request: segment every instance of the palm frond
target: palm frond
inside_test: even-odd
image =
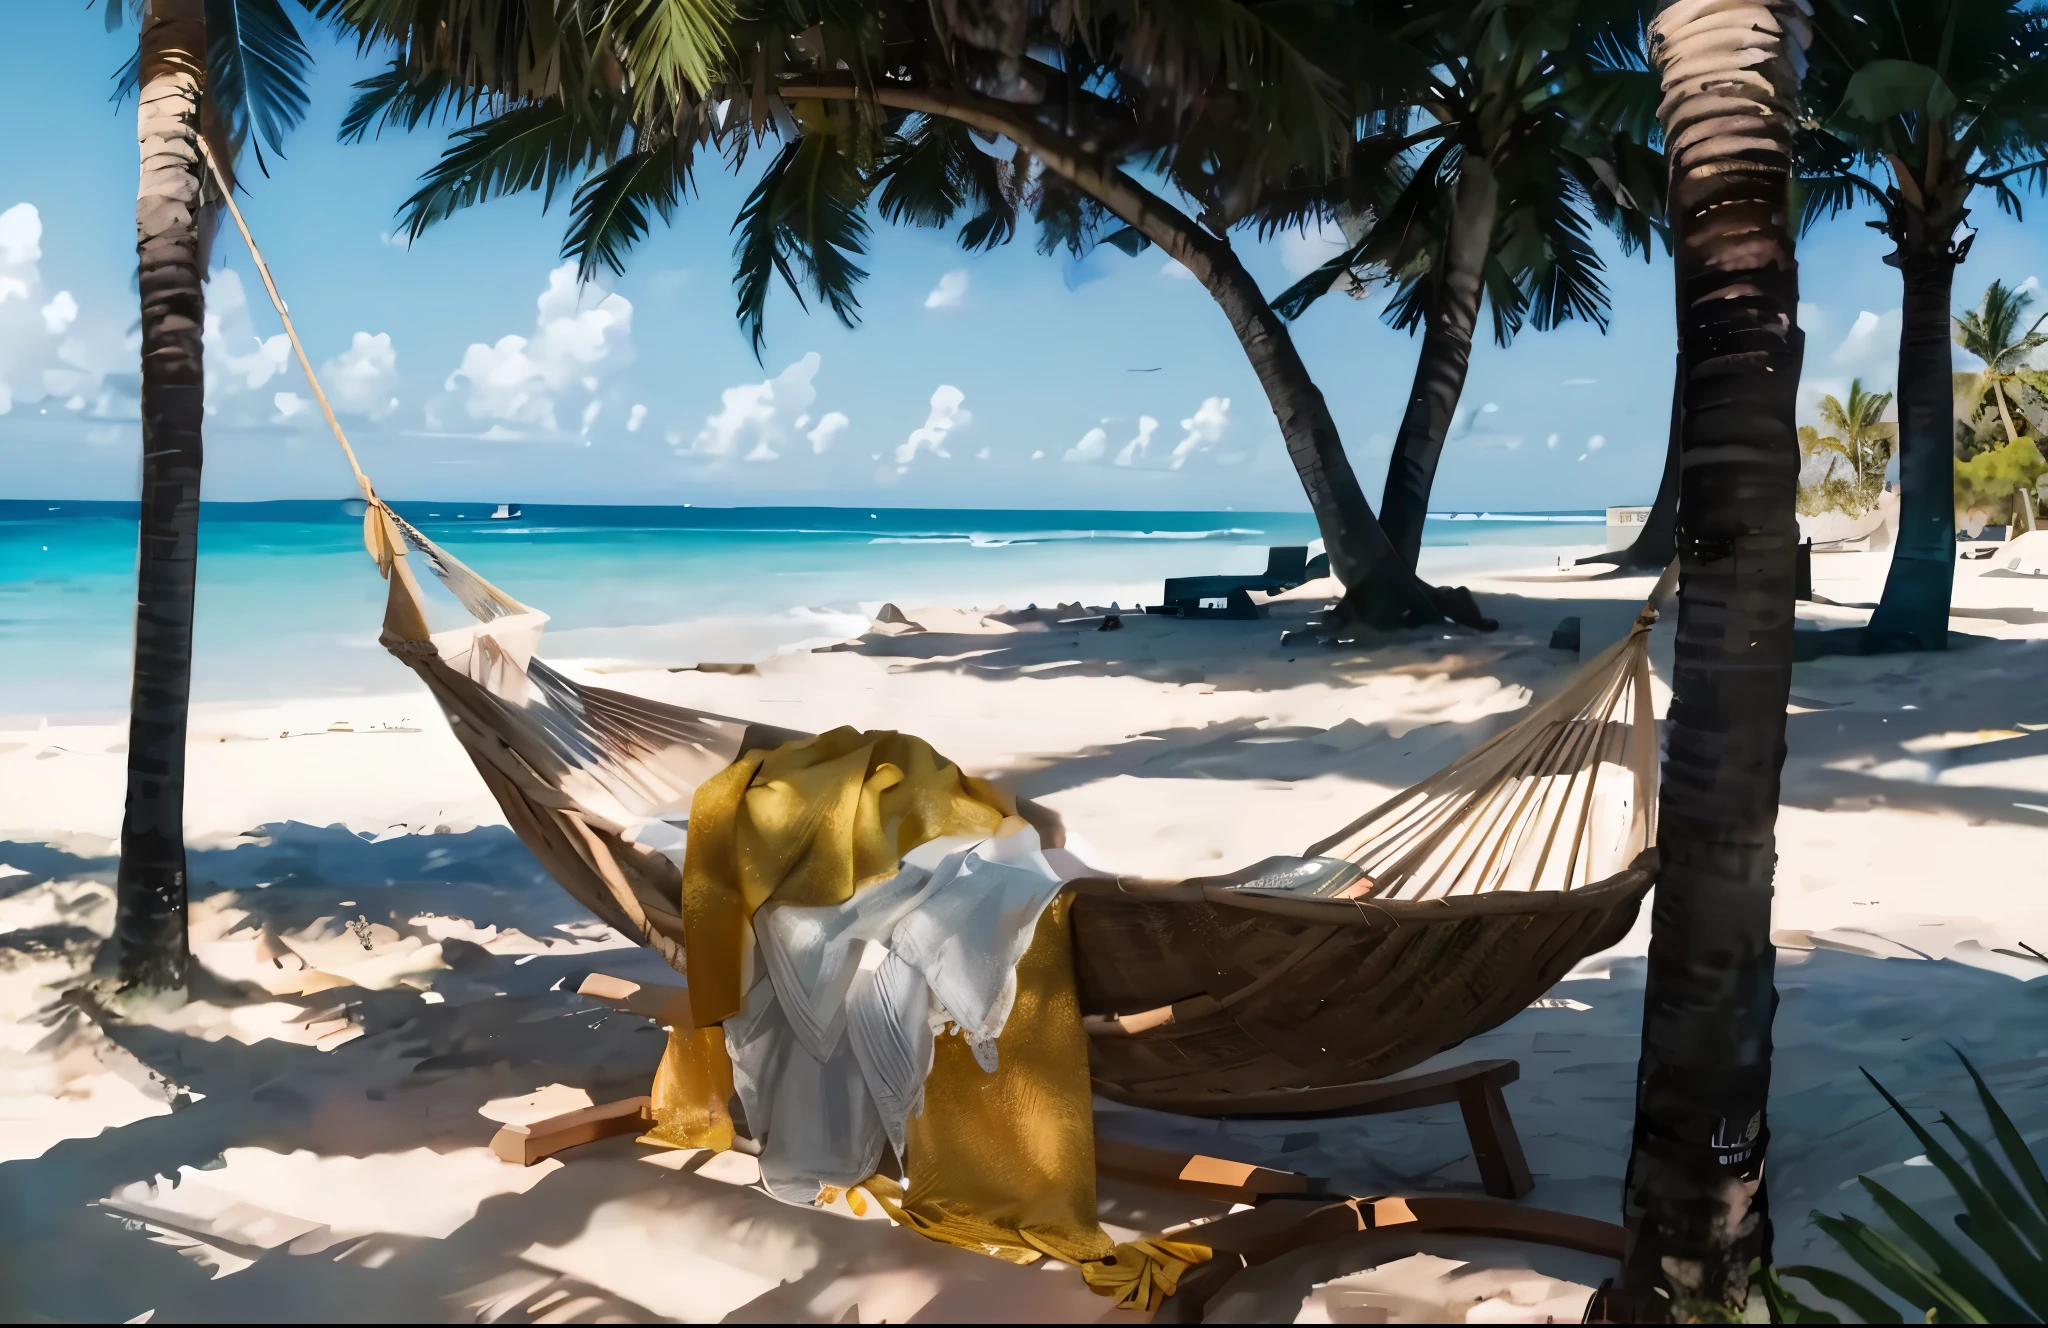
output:
[[[1271,301],[1272,308],[1283,318],[1292,321],[1301,317],[1311,305],[1352,276],[1354,268],[1361,258],[1365,246],[1362,242],[1353,245],[1323,263],[1282,292]]]
[[[468,113],[485,104],[486,93],[460,85],[444,70],[437,67],[414,69],[395,59],[386,69],[353,84],[354,96],[345,112],[337,136],[344,143],[360,142],[367,136],[380,136],[386,128],[408,131]]]
[[[847,327],[858,323],[856,289],[867,274],[852,258],[865,252],[867,182],[854,162],[839,149],[834,135],[814,132],[784,146],[765,171],[735,220],[735,284],[739,319],[758,360],[764,348],[766,298],[776,273],[805,308],[807,292],[824,302]]]
[[[1797,233],[1802,238],[1822,221],[1832,218],[1870,200],[1864,187],[1845,173],[1803,176],[1796,180],[1801,210]]]
[[[607,16],[616,27],[617,41],[627,53],[627,63],[635,83],[637,96],[644,106],[652,96],[672,109],[702,97],[731,63],[732,53],[728,33],[735,15],[729,0],[617,0]]]
[[[578,188],[562,256],[578,261],[579,279],[588,281],[600,266],[622,274],[627,253],[649,232],[651,213],[668,223],[691,186],[695,139],[676,138],[647,150],[630,152]]]
[[[965,128],[956,122],[920,115],[887,141],[875,175],[875,198],[880,215],[888,222],[932,229],[949,223],[965,201],[965,194],[956,181],[957,156],[964,146]]]
[[[224,117],[232,142],[252,148],[259,168],[268,174],[263,157],[264,146],[281,156],[285,136],[304,118],[309,102],[307,87],[312,57],[280,0],[205,0],[208,47],[208,98]]]
[[[593,132],[585,117],[572,113],[559,100],[519,106],[457,132],[437,162],[423,175],[421,187],[402,204],[398,216],[409,238],[417,240],[427,228],[465,208],[491,198],[535,190],[542,191],[544,208],[550,205],[555,192],[571,174],[592,168],[605,161],[611,142]]]

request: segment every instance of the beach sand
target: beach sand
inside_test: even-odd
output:
[[[817,1321],[1126,1321],[1067,1268],[1015,1268],[837,1212],[793,1210],[750,1188],[743,1158],[718,1166],[613,1139],[522,1169],[489,1153],[497,1124],[644,1092],[663,1039],[652,1023],[572,994],[590,970],[659,982],[668,970],[577,909],[517,843],[431,702],[394,660],[388,694],[194,708],[188,779],[196,998],[182,1008],[116,1021],[69,997],[109,927],[123,780],[123,727],[72,724],[0,734],[0,1312],[14,1320]],[[1367,649],[1281,643],[1329,594],[1328,582],[1287,595],[1257,623],[1126,618],[1121,632],[1004,626],[978,610],[902,607],[926,631],[877,631],[829,651],[771,656],[750,672],[676,671],[692,659],[555,660],[585,680],[793,728],[900,728],[1062,815],[1072,850],[1098,868],[1155,876],[1209,874],[1309,843],[1499,729],[1572,673],[1580,658],[1546,644],[1561,617],[1581,617],[1586,657],[1624,632],[1651,580],[1566,574],[1511,548],[1454,568],[1503,624],[1497,633],[1422,632]],[[1943,656],[1827,657],[1797,667],[1778,836],[1779,1008],[1768,1180],[1779,1262],[1844,1263],[1805,1220],[1810,1209],[1871,1215],[1859,1171],[1946,1220],[1946,1187],[1858,1071],[1866,1068],[1918,1112],[1981,1121],[1953,1048],[1972,1057],[2030,1138],[2048,1131],[2048,959],[2048,907],[2035,884],[2048,826],[2048,580],[1960,562],[1954,648]],[[1649,910],[1643,923],[1522,1015],[1430,1063],[1512,1056],[1522,1068],[1506,1097],[1538,1181],[1527,1203],[1619,1221]],[[1588,1256],[1437,1238],[1399,1253],[1338,1241],[1244,1275],[1210,1309],[1211,1320],[1410,1320],[1571,1318],[1607,1267]],[[1454,1108],[1339,1122],[1216,1125],[1102,1105],[1101,1130],[1324,1177],[1352,1193],[1477,1192],[1477,1172]],[[1204,1202],[1105,1183],[1103,1219],[1120,1236],[1215,1212]],[[1876,599],[1883,555],[1818,555],[1815,590],[1842,606]],[[1803,604],[1804,627],[1853,626],[1867,610]],[[1652,657],[1669,665],[1668,624]]]

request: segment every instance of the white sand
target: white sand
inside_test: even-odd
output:
[[[431,703],[394,660],[389,695],[196,709],[189,772],[198,998],[183,1008],[121,1023],[67,998],[108,926],[123,777],[122,728],[75,726],[0,734],[0,1315],[72,1319],[331,1318],[506,1322],[1120,1319],[1069,1270],[1011,1267],[839,1213],[790,1210],[750,1188],[743,1158],[709,1167],[614,1140],[523,1170],[487,1152],[496,1123],[644,1091],[662,1039],[650,1023],[569,995],[590,969],[660,979],[662,965],[581,914],[519,847]],[[1588,654],[1623,631],[1649,581],[1566,578],[1514,551],[1456,551],[1460,574],[1504,622],[1497,634],[1431,633],[1368,651],[1279,644],[1318,602],[1311,586],[1255,624],[1126,619],[1122,633],[995,629],[978,614],[905,609],[929,631],[868,635],[853,649],[772,657],[754,674],[666,672],[693,659],[582,661],[602,683],[797,728],[901,727],[1062,813],[1073,848],[1096,865],[1158,876],[1207,872],[1300,847],[1495,731],[1577,665],[1545,644],[1558,618],[1580,615]],[[1812,1207],[1870,1215],[1851,1178],[1865,1170],[1941,1212],[1943,1185],[1856,1070],[1867,1067],[1914,1108],[1979,1119],[1950,1044],[1974,1057],[2029,1134],[2048,1132],[2048,1025],[2032,977],[2048,971],[2048,905],[2033,886],[2048,839],[2048,580],[2003,573],[2002,560],[1959,563],[1955,649],[1942,656],[1828,659],[1798,666],[1780,830],[1780,993],[1770,1181],[1780,1261],[1840,1261],[1804,1220]],[[1532,1009],[1441,1059],[1514,1056],[1523,1072],[1507,1094],[1539,1182],[1530,1202],[1616,1221],[1628,1137],[1645,927]],[[1248,1275],[1212,1307],[1213,1318],[1347,1318],[1522,1320],[1568,1311],[1605,1270],[1582,1255],[1440,1241],[1325,1246]],[[1349,1123],[1221,1126],[1106,1108],[1102,1128],[1332,1178],[1355,1192],[1477,1188],[1458,1114],[1449,1108]],[[1198,1201],[1109,1185],[1103,1215],[1116,1232],[1154,1229],[1213,1210]],[[1845,605],[1876,598],[1882,555],[1821,555],[1816,590]],[[1807,625],[1849,625],[1865,611],[1807,605]]]

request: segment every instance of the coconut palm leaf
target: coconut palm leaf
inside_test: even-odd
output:
[[[692,185],[691,177],[696,139],[683,137],[667,139],[654,148],[629,153],[585,182],[577,192],[561,256],[577,260],[580,280],[590,280],[600,266],[623,274],[626,255],[650,230],[650,212],[668,223]]]
[[[656,98],[671,108],[693,101],[695,90],[712,87],[732,59],[726,33],[735,14],[729,0],[616,0],[605,17],[626,55],[638,99],[644,106]]]
[[[307,83],[312,57],[280,0],[206,0],[209,100],[225,119],[234,142],[251,146],[259,169],[267,173],[263,148],[282,155],[283,138],[304,118],[308,105]]]
[[[735,279],[739,319],[758,360],[764,347],[766,298],[776,273],[805,308],[807,293],[824,302],[847,327],[858,323],[856,287],[867,274],[852,258],[864,252],[868,226],[863,214],[868,182],[856,165],[838,149],[833,134],[805,134],[781,149],[749,196],[736,222]]]
[[[338,140],[345,143],[361,142],[365,137],[379,137],[387,127],[409,132],[419,127],[473,114],[491,104],[486,93],[461,85],[439,68],[414,69],[395,59],[386,69],[353,85],[354,94],[338,130]]]
[[[457,132],[437,162],[422,177],[421,187],[399,207],[399,220],[409,239],[417,240],[431,225],[486,199],[535,190],[542,192],[544,208],[550,205],[554,194],[571,176],[603,164],[616,138],[593,131],[588,119],[558,100],[518,106]]]
[[[874,177],[874,195],[878,211],[887,222],[932,229],[949,224],[966,200],[968,191],[958,177],[963,167],[957,156],[970,146],[965,128],[956,122],[918,115],[888,140]]]

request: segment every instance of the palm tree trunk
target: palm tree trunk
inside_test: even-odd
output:
[[[1344,584],[1362,619],[1375,626],[1387,627],[1467,615],[1446,612],[1412,572],[1412,560],[1405,561],[1366,501],[1325,399],[1306,368],[1286,326],[1227,244],[1212,240],[1194,270],[1227,317],[1266,394],[1328,550],[1333,574]]]
[[[1890,260],[1901,269],[1903,281],[1902,322],[1898,372],[1900,503],[1897,543],[1880,601],[1864,634],[1863,648],[1867,653],[1945,649],[1955,562],[1953,379],[1950,310],[1955,263],[1949,233],[1935,234],[1919,211],[1902,202],[1905,239]]]
[[[1680,595],[1659,831],[1661,866],[1654,902],[1633,1144],[1624,1193],[1631,1238],[1615,1309],[1628,1321],[1688,1321],[1746,1310],[1751,1259],[1769,1260],[1771,1230],[1763,1180],[1775,997],[1770,923],[1776,816],[1793,648],[1798,453],[1794,413],[1802,352],[1788,190],[1798,87],[1797,47],[1807,39],[1797,0],[1668,0],[1652,27],[1652,52],[1666,92],[1661,112],[1670,158],[1670,213],[1676,241],[1679,335],[1685,374],[1680,483]]]
[[[176,992],[186,984],[188,965],[183,797],[201,469],[203,410],[200,107],[205,67],[205,0],[153,0],[141,31],[138,127],[141,167],[136,216],[141,306],[142,482],[135,645],[125,811],[117,886],[116,942],[122,986]]]
[[[848,84],[804,84],[779,87],[781,97],[851,100],[871,95],[881,105],[944,117],[1017,143],[1054,174],[1085,193],[1189,270],[1223,309],[1264,390],[1324,540],[1333,573],[1347,588],[1344,615],[1380,628],[1450,619],[1484,629],[1495,627],[1464,588],[1428,588],[1399,562],[1399,556],[1363,494],[1328,406],[1299,355],[1288,330],[1227,241],[1207,231],[1124,172],[1101,163],[1008,107],[936,88],[883,87],[865,91]]]
[[[2007,398],[2001,382],[1994,380],[1992,384],[1995,398],[1998,406],[2004,430],[2007,434],[2009,445],[2017,445],[2018,437],[2008,406]]]
[[[1484,269],[1491,246],[1499,190],[1497,176],[1485,158],[1470,152],[1463,157],[1437,301],[1430,312],[1407,407],[1390,458],[1382,504],[1382,524],[1408,570],[1417,566],[1433,479],[1468,375],[1475,329],[1484,291]]]

